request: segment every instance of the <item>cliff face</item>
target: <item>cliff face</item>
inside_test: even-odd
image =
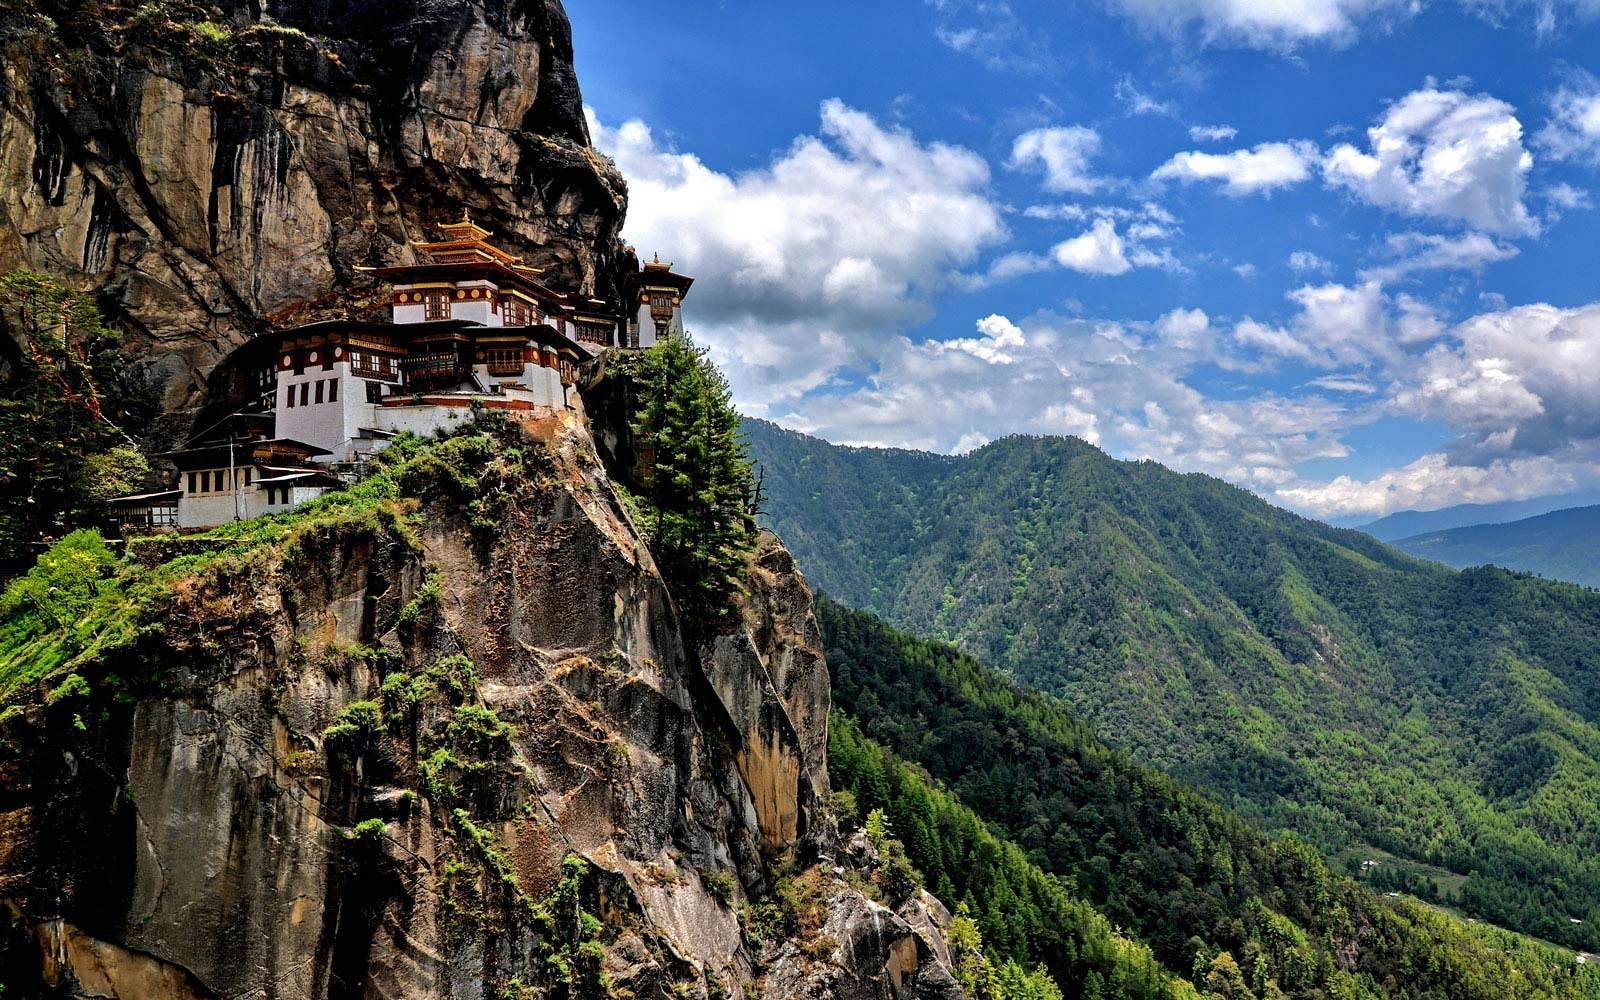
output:
[[[0,902],[12,915],[0,947],[0,976],[10,997],[217,998],[707,996],[822,997],[961,996],[939,958],[936,905],[908,908],[925,933],[868,899],[824,812],[828,686],[808,589],[785,551],[770,539],[756,557],[738,624],[690,645],[641,540],[618,504],[581,422],[547,424],[537,439],[468,437],[437,445],[345,496],[294,519],[144,545],[145,567],[96,586],[129,622],[120,631],[89,612],[77,631],[83,653],[9,699],[22,706],[0,716]]]
[[[618,236],[626,205],[625,184],[611,163],[590,149],[572,58],[569,24],[558,0],[294,0],[224,0],[220,8],[169,0],[123,6],[66,0],[0,0],[0,271],[26,265],[100,292],[106,313],[130,332],[124,350],[166,388],[169,411],[194,406],[212,366],[266,324],[358,311],[370,300],[371,285],[355,268],[409,261],[411,240],[433,237],[428,226],[469,213],[558,287],[616,301],[618,276],[628,267]]]

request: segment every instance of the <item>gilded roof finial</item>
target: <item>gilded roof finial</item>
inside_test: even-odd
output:
[[[660,264],[659,256],[659,252],[653,253],[653,263]]]

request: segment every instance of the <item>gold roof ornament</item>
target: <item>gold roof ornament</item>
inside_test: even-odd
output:
[[[524,258],[510,254],[488,242],[492,232],[473,222],[468,211],[464,209],[461,222],[443,223],[438,226],[445,238],[434,242],[412,241],[412,245],[439,264],[482,263],[496,263],[509,267],[517,267]]]

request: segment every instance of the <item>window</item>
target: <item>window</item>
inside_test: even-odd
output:
[[[449,319],[451,314],[450,303],[448,292],[441,290],[431,290],[423,293],[424,309],[424,318],[429,321]]]
[[[301,406],[309,405],[308,401],[309,397],[310,385],[308,382],[300,384],[299,402]]]
[[[244,471],[244,484],[247,486],[251,484],[252,479],[253,467],[246,467]]]
[[[350,356],[351,370],[353,374],[364,378],[394,381],[397,375],[398,369],[394,358],[365,351],[351,351]]]
[[[366,401],[369,403],[377,403],[381,402],[382,396],[382,386],[379,382],[366,382]]]
[[[533,325],[533,309],[528,303],[514,298],[506,300],[506,326],[519,327]]]
[[[335,361],[334,348],[330,345],[326,345],[321,349],[322,361],[322,368],[326,371],[333,369]]]
[[[271,506],[276,504],[276,487],[269,486],[266,490],[267,501],[267,505]]]
[[[211,493],[211,473],[207,471],[200,472],[200,493]]]
[[[484,350],[485,363],[490,375],[501,376],[520,375],[523,370],[523,353],[521,347],[491,347]]]
[[[296,404],[296,387],[293,385],[289,385],[286,395],[286,404],[288,408],[293,408]]]
[[[198,490],[198,473],[192,471],[188,473],[188,493],[195,494]]]
[[[324,380],[317,380],[315,383],[314,404],[322,404],[324,401]]]
[[[338,401],[338,397],[339,379],[330,379],[328,389],[328,402],[333,403]]]

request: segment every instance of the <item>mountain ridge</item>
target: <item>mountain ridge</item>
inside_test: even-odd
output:
[[[1391,544],[1418,557],[1435,560],[1459,568],[1489,564],[1600,589],[1600,505],[1563,509],[1503,523],[1479,524],[1414,535],[1396,540]]]
[[[1221,795],[1225,802],[1270,826],[1296,830],[1330,853],[1366,844],[1467,875],[1461,902],[1502,923],[1576,946],[1593,946],[1600,917],[1600,813],[1584,799],[1600,792],[1599,598],[1575,587],[1494,569],[1459,572],[1413,557],[1364,534],[1300,517],[1211,477],[1175,474],[1152,463],[1115,462],[1083,441],[1010,437],[957,459],[936,462],[894,452],[850,451],[751,421],[752,450],[764,468],[768,521],[787,538],[800,565],[819,590],[920,636],[948,641],[1031,686],[1062,695],[1077,714],[1138,758]]]
[[[1395,512],[1373,521],[1344,525],[1363,531],[1391,544],[1403,538],[1484,524],[1504,524],[1564,509],[1595,504],[1600,498],[1584,493],[1569,493],[1526,500],[1483,504],[1463,504],[1432,510],[1410,510]]]

